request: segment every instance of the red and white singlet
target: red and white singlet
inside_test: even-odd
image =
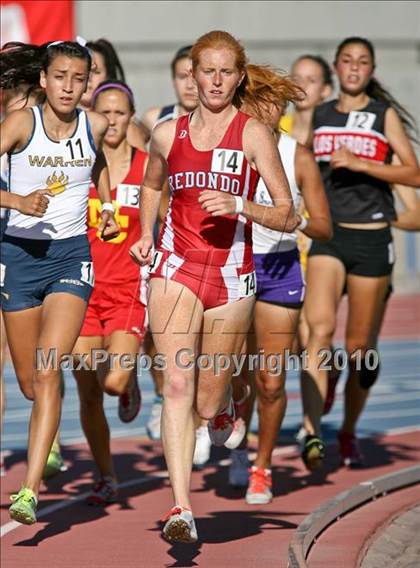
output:
[[[232,302],[255,293],[255,277],[252,250],[252,222],[241,215],[229,215],[213,217],[204,210],[198,200],[201,191],[208,189],[232,194],[252,201],[259,176],[245,158],[242,141],[244,127],[250,116],[238,111],[217,147],[209,151],[199,151],[193,147],[189,132],[190,115],[180,117],[177,121],[175,138],[167,159],[169,186],[171,195],[163,229],[149,271],[152,277],[163,277],[179,282],[193,291],[207,309]]]
[[[90,187],[88,211],[88,235],[95,274],[95,284],[85,317],[81,335],[108,335],[114,331],[121,330],[142,336],[144,329],[146,294],[146,279],[141,277],[139,266],[133,262],[129,254],[129,249],[141,236],[139,209],[140,185],[142,181],[147,153],[133,149],[133,155],[129,172],[123,181],[111,190],[112,201],[115,208],[115,218],[120,228],[120,234],[111,240],[103,241],[98,230],[101,219],[101,203],[94,184]]]

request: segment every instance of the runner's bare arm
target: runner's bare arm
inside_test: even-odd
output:
[[[89,117],[92,129],[92,132],[97,150],[96,159],[92,171],[92,180],[97,190],[101,203],[112,203],[109,172],[105,156],[102,150],[103,140],[108,127],[108,121],[106,117],[96,112],[90,112]],[[113,211],[105,210],[101,214],[101,221],[98,228],[104,240],[108,240],[113,238],[119,234],[119,227],[115,219]]]
[[[288,232],[293,232],[297,226],[299,221],[294,208],[289,186],[286,178],[277,146],[270,130],[256,120],[252,119],[247,122],[244,130],[243,139],[244,152],[248,162],[255,167],[263,179],[274,203],[274,207],[268,207],[243,199],[243,209],[241,214],[255,222],[271,229]],[[215,216],[229,214],[235,214],[236,200],[234,196],[210,190],[204,190],[200,196],[199,200],[205,210]]]
[[[21,150],[28,142],[31,136],[33,128],[33,113],[28,109],[13,111],[1,124],[0,151],[1,155],[10,152]],[[10,192],[2,190],[0,194],[0,201],[1,207],[17,210],[26,215],[30,215],[38,217],[42,217],[45,213],[48,207],[49,201],[48,197],[53,195],[47,188],[42,188],[31,192],[28,196],[23,196]]]
[[[33,114],[30,109],[16,110],[9,114],[1,124],[0,149],[0,155],[10,152],[21,150],[28,142],[32,134],[34,123]]]
[[[159,208],[164,184],[167,179],[167,158],[175,133],[175,127],[176,121],[171,121],[160,125],[154,130],[151,141],[149,160],[142,186],[140,201],[140,216],[142,231],[143,235],[152,235],[154,226],[158,216]]]
[[[295,163],[296,179],[298,186],[301,190],[305,205],[309,215],[308,223],[302,232],[309,237],[319,240],[328,240],[332,238],[332,228],[329,207],[318,165],[315,160],[311,151],[299,143],[296,150]]]

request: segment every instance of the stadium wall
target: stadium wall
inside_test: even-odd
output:
[[[114,43],[119,52],[127,74],[128,82],[135,92],[138,103],[138,115],[151,106],[170,104],[173,100],[169,63],[175,51],[183,45],[191,43],[201,34],[212,29],[223,29],[232,33],[244,43],[252,62],[270,64],[288,71],[293,60],[304,52],[317,53],[332,61],[336,45],[346,36],[355,35],[367,37],[374,42],[377,54],[378,77],[409,110],[420,125],[420,2],[400,1],[319,2],[215,1],[156,1],[118,1],[76,1],[76,28],[79,34],[90,40],[105,37]],[[401,292],[412,292],[420,289],[420,235],[394,231],[397,260],[395,274],[395,289]]]

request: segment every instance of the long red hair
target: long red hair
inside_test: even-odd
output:
[[[241,43],[228,32],[216,30],[207,33],[200,37],[193,46],[191,52],[193,71],[199,64],[201,52],[207,49],[218,49],[227,48],[235,54],[235,61],[238,71],[245,74],[245,78],[235,92],[233,103],[236,107],[246,106],[249,113],[258,118],[262,119],[266,111],[270,109],[273,105],[278,108],[286,106],[288,102],[298,100],[304,96],[304,92],[286,75],[269,66],[249,64],[246,55],[245,50]]]

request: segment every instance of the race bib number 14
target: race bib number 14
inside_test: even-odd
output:
[[[240,275],[240,283],[239,296],[240,298],[245,297],[253,296],[256,292],[256,275],[255,270],[254,272]]]
[[[217,148],[213,150],[211,170],[214,172],[227,173],[237,175],[241,175],[243,163],[244,153],[238,150],[225,149],[221,148]]]

